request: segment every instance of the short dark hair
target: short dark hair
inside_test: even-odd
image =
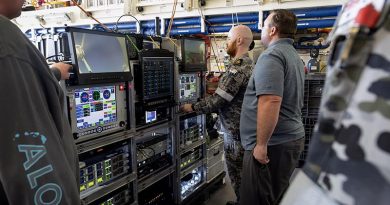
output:
[[[297,18],[295,14],[290,11],[283,9],[277,9],[279,10],[275,10],[271,11],[271,14],[274,14],[271,20],[270,25],[276,27],[280,38],[294,38],[297,31]]]

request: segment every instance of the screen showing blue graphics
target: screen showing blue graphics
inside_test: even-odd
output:
[[[146,123],[148,123],[153,122],[157,120],[157,112],[155,111],[148,112],[147,110],[146,115]]]
[[[128,60],[126,42],[125,37],[121,37],[104,35],[93,34],[87,33],[79,33],[75,32],[74,35],[75,48],[77,57],[77,61],[79,69],[79,73],[83,74],[86,73],[95,73],[126,72],[130,72],[130,68]]]
[[[77,129],[85,129],[97,126],[108,124],[117,121],[117,113],[116,106],[117,108],[116,99],[116,93],[115,86],[107,86],[105,87],[98,87],[78,89],[75,90],[75,102],[77,125]]]

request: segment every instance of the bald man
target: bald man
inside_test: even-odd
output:
[[[219,119],[221,126],[221,131],[225,132],[224,137],[226,160],[229,176],[232,182],[233,187],[237,197],[237,202],[229,202],[226,204],[236,204],[239,200],[239,189],[241,181],[241,175],[243,155],[244,151],[241,144],[240,139],[239,123],[242,103],[247,85],[253,69],[253,61],[249,58],[248,53],[249,48],[253,40],[253,36],[249,27],[242,25],[240,25],[232,28],[229,32],[227,40],[227,52],[232,59],[229,66],[227,67],[226,72],[221,78],[219,82],[218,87],[214,94],[195,104],[187,104],[182,107],[182,110],[186,112],[197,112],[198,114],[202,114],[215,112],[219,113]]]

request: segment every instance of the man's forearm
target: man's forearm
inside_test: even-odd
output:
[[[280,108],[281,104],[281,97],[277,96],[267,95],[263,95],[258,98],[257,129],[257,144],[261,146],[267,146],[269,139],[270,139],[278,121]]]
[[[227,102],[227,101],[220,96],[216,94],[215,94],[211,96],[210,96],[199,102],[194,104],[194,111],[197,111],[195,112],[204,114],[208,113],[217,112],[218,110],[219,109],[223,107]]]

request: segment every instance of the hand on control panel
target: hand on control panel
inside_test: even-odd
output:
[[[61,75],[61,80],[65,80],[69,79],[70,73],[72,70],[72,65],[60,62],[59,63],[55,63],[51,65],[52,68],[56,68],[60,71]]]
[[[185,112],[189,113],[194,111],[192,107],[192,104],[183,104],[185,105],[181,106],[180,110],[184,112]]]

